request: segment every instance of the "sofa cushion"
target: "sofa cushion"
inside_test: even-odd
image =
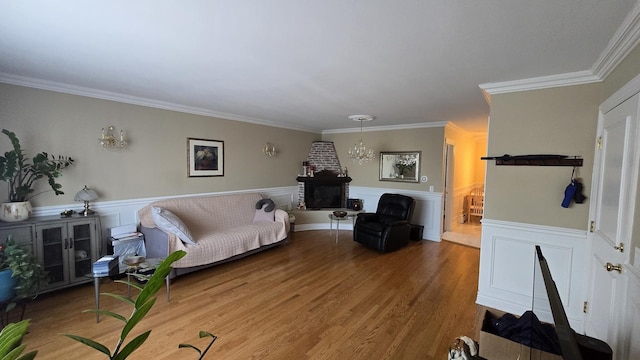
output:
[[[191,244],[196,244],[188,228],[180,218],[172,212],[164,208],[153,206],[152,209],[152,213],[153,219],[157,227],[166,232],[176,234],[184,243]]]
[[[262,222],[266,221],[271,222],[275,221],[275,210],[274,212],[275,205],[271,199],[261,199],[256,205],[256,209],[254,217],[252,222]]]

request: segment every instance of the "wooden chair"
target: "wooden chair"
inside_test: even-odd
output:
[[[471,216],[476,216],[482,218],[483,214],[484,198],[484,192],[483,188],[474,188],[466,198],[467,200],[467,221],[470,223],[472,219]]]

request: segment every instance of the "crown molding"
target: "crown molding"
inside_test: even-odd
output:
[[[313,133],[320,133],[320,131],[306,128],[298,127],[287,124],[283,124],[262,119],[248,117],[232,114],[212,111],[207,109],[183,105],[124,94],[68,84],[21,76],[5,73],[0,73],[0,83],[3,83],[69,94],[100,99],[148,107],[191,114],[249,123],[260,125],[268,126]]]
[[[605,114],[623,102],[640,92],[640,73],[634,77],[634,78],[624,85],[608,98],[600,105],[601,112]]]
[[[640,42],[640,1],[638,1],[634,7],[626,17],[610,40],[607,46],[602,52],[591,69],[592,73],[604,80]]]
[[[606,78],[615,68],[640,42],[640,1],[638,1],[634,7],[621,24],[616,32],[609,41],[607,46],[602,52],[590,70],[525,79],[511,81],[491,83],[485,83],[478,85],[482,90],[487,103],[491,104],[491,95],[505,93],[584,84],[599,82]]]
[[[452,122],[448,122],[445,126],[445,128],[451,130],[459,132],[467,133],[468,132]]]
[[[444,121],[439,122],[419,123],[412,124],[394,125],[384,126],[366,127],[362,129],[362,132],[389,131],[392,130],[401,130],[423,128],[428,128],[445,127],[448,122]],[[334,129],[323,130],[322,135],[329,134],[335,134],[352,133],[361,132],[361,128],[360,127],[356,128]]]
[[[599,77],[595,75],[589,70],[560,74],[510,81],[491,83],[485,83],[478,85],[485,93],[485,97],[490,103],[490,95],[531,90],[535,90],[542,89],[565,86],[587,84],[602,81]]]

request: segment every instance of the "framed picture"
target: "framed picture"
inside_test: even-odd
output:
[[[407,152],[380,152],[380,164],[379,181],[412,182],[419,183],[419,177],[420,159],[421,151],[409,151]]]
[[[220,176],[224,176],[224,143],[223,141],[192,138],[188,138],[187,150],[188,172],[188,177],[199,177]]]

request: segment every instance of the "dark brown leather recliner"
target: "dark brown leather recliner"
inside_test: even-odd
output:
[[[415,200],[411,197],[405,195],[385,193],[380,198],[376,213],[361,213],[357,216],[353,232],[354,240],[359,243],[382,252],[388,252],[396,250],[407,245],[409,240],[411,227],[409,222],[415,207]]]

